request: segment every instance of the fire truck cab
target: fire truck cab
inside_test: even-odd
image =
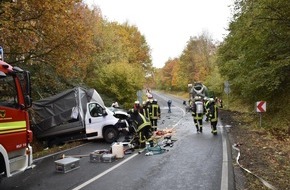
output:
[[[32,166],[32,148],[29,144],[32,142],[33,136],[31,129],[30,131],[29,115],[27,109],[32,105],[31,96],[30,77],[30,73],[21,69],[18,67],[14,67],[4,62],[3,55],[3,50],[0,46],[0,177],[10,177],[24,171]]]

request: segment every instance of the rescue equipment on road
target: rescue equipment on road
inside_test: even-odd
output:
[[[124,147],[122,143],[116,142],[117,143],[113,143],[112,148],[112,155],[113,153],[116,157],[117,158],[123,158],[124,156]]]
[[[67,173],[77,169],[80,168],[80,164],[79,163],[80,159],[79,158],[75,158],[69,157],[71,158],[65,158],[55,161],[55,166],[56,172],[65,173]]]

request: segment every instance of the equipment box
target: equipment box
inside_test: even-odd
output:
[[[111,162],[115,161],[115,155],[111,154],[103,154],[102,157],[102,161],[105,162]]]
[[[76,158],[66,158],[59,160],[55,161],[55,164],[56,172],[65,173],[72,171],[79,168],[80,167],[79,162],[80,159]]]
[[[102,156],[103,154],[97,152],[93,152],[91,153],[90,154],[90,162],[96,163],[97,162],[102,162]]]

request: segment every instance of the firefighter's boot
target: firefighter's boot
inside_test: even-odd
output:
[[[216,127],[213,126],[212,129],[212,131],[211,131],[213,135],[217,135],[217,131]]]

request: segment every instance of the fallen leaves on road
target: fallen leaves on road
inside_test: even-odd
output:
[[[257,175],[265,180],[278,189],[289,190],[290,188],[290,148],[289,143],[290,141],[289,136],[278,137],[270,132],[262,128],[256,128],[251,125],[251,120],[250,116],[243,117],[242,113],[226,111],[221,109],[220,114],[224,125],[228,124],[232,125],[228,132],[230,143],[234,144],[238,142],[241,155],[240,158],[240,164]],[[233,164],[235,169],[236,189],[252,189],[269,190],[255,177],[245,172],[241,172],[237,165]],[[233,163],[235,158],[235,153],[233,153]]]

